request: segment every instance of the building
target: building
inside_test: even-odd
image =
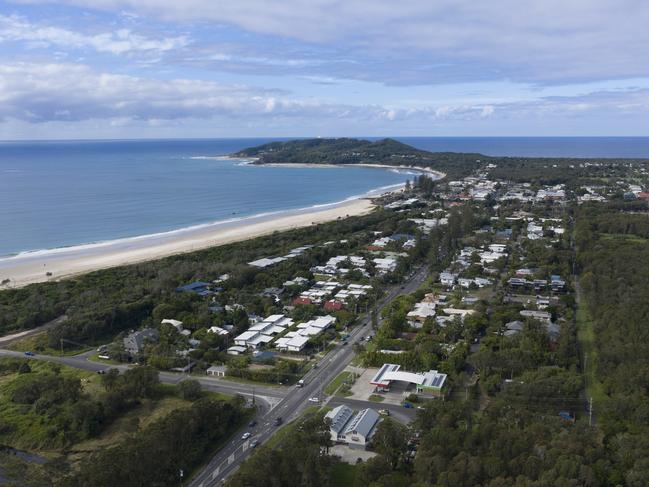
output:
[[[246,352],[247,348],[244,346],[235,345],[228,348],[227,353],[227,354],[232,355],[240,355]]]
[[[336,318],[330,315],[326,315],[317,317],[309,321],[297,325],[297,330],[290,331],[280,338],[276,340],[275,346],[279,351],[300,352],[305,348],[310,338],[320,335],[324,331],[335,323]]]
[[[198,281],[186,285],[180,286],[176,288],[176,292],[185,292],[197,294],[202,296],[206,296],[214,293],[210,288],[211,284],[206,282]]]
[[[400,365],[396,364],[384,364],[369,383],[377,387],[377,389],[386,391],[389,390],[391,383],[397,381],[415,384],[417,393],[428,393],[436,396],[440,396],[448,374],[439,373],[436,369],[423,373],[417,373],[402,371],[400,369]]]
[[[435,312],[436,304],[433,302],[420,302],[415,305],[414,309],[407,314],[407,319],[410,325],[415,328],[420,328],[426,320],[427,318],[431,318],[435,316]]]
[[[442,285],[450,287],[454,285],[456,281],[457,277],[457,275],[450,273],[446,272],[442,272],[439,276],[440,282]]]
[[[145,329],[131,333],[123,339],[124,348],[130,355],[137,355],[143,350],[144,346],[147,342],[153,342],[158,341],[159,335],[157,330],[150,328],[145,328]]]
[[[209,333],[214,333],[220,336],[224,336],[229,334],[229,331],[223,328],[217,326],[213,326],[207,329],[208,334]]]
[[[328,412],[324,417],[330,421],[330,433],[332,441],[339,443],[345,443],[350,446],[364,448],[370,440],[376,430],[376,427],[380,421],[380,415],[374,410],[370,408],[364,409],[355,414],[352,409],[345,405],[341,405]]]
[[[335,300],[329,300],[325,302],[324,306],[324,310],[328,312],[333,312],[342,310],[344,308],[344,304],[342,302]]]
[[[206,374],[211,376],[218,377],[225,377],[226,373],[226,366],[222,365],[218,365],[220,366],[213,366],[209,367],[206,371]]]
[[[272,341],[274,336],[283,332],[294,323],[292,320],[284,315],[278,314],[269,316],[262,321],[251,326],[248,330],[234,338],[235,345],[254,349]]]

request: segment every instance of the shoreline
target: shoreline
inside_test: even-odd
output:
[[[437,180],[446,177],[445,173],[428,168],[419,166],[405,166],[376,164],[363,164],[359,163],[347,164],[297,163],[262,163],[256,162],[260,159],[254,159],[250,158],[250,163],[258,166],[277,167],[319,168],[330,168],[353,167],[366,167],[384,169],[391,169],[416,171],[434,176]]]
[[[306,208],[283,210],[202,224],[158,233],[56,248],[21,252],[11,256],[0,257],[0,281],[10,279],[9,285],[0,285],[0,290],[20,288],[34,283],[63,280],[98,270],[140,263],[268,235],[278,231],[286,231],[349,217],[368,214],[375,209],[374,199],[386,194],[401,192],[406,184],[402,183],[374,189],[362,195],[353,196],[341,201],[316,205]],[[437,179],[444,178],[444,174],[430,169],[408,166],[392,166],[376,164],[350,164],[350,166],[373,167],[387,169],[415,170],[431,174]],[[267,166],[318,167],[340,167],[339,165],[317,164],[278,164],[267,164]]]
[[[11,279],[9,285],[0,287],[0,290],[18,288],[39,282],[56,281],[107,268],[134,264],[255,238],[279,231],[287,231],[348,217],[366,215],[375,209],[372,199],[380,195],[376,194],[320,206],[249,217],[234,221],[217,222],[164,233],[48,250],[23,253],[0,259],[0,279]],[[401,190],[397,188],[384,191],[380,194]],[[47,271],[53,275],[47,276]]]

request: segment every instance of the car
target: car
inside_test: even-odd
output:
[[[342,346],[345,346],[349,343],[347,341],[343,341],[342,344]]]
[[[243,440],[247,440],[249,437],[250,439],[251,433],[247,432],[243,434],[241,439]]]
[[[381,409],[377,412],[381,415],[386,416],[390,416],[390,411],[386,409]]]
[[[24,354],[26,356],[34,356],[34,353],[30,351],[25,351]]]
[[[97,374],[102,375],[106,373],[106,371],[104,370],[99,370],[98,369]]]
[[[312,397],[307,400],[310,402],[315,403],[319,403],[319,398],[317,397]]]
[[[403,404],[404,408],[412,409],[414,406],[410,403],[407,402]]]
[[[258,446],[258,441],[257,439],[253,439],[250,443],[250,448],[256,448],[254,447]]]
[[[282,418],[283,417],[277,417],[274,422],[275,426],[277,426],[281,425],[283,421]]]
[[[253,420],[249,422],[248,426],[251,428],[255,427],[257,423],[257,421],[255,420]]]
[[[319,367],[318,363],[314,363],[313,368],[318,368]]]

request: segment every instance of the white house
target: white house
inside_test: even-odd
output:
[[[340,443],[346,443],[351,446],[361,447],[364,448],[375,432],[377,426],[380,421],[380,415],[374,410],[370,408],[362,410],[355,414],[352,409],[345,405],[340,405],[327,413],[324,417],[330,421],[330,433],[332,441]]]

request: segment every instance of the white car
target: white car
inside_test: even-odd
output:
[[[315,403],[319,403],[319,398],[317,397],[312,397],[307,400],[310,402]]]
[[[242,440],[247,440],[249,437],[250,439],[251,433],[247,432],[242,435]]]

